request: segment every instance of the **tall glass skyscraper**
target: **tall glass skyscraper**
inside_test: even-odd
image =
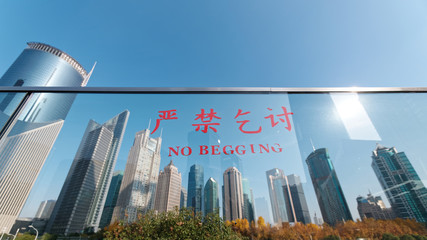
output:
[[[180,207],[181,197],[181,186],[182,178],[181,173],[178,172],[178,168],[174,166],[172,160],[168,165],[164,167],[164,170],[159,172],[158,184],[156,190],[155,202],[154,209],[159,212],[163,212],[172,210],[177,207],[178,208]]]
[[[193,164],[190,168],[188,179],[188,184],[187,207],[192,208],[195,212],[199,212],[202,211],[203,193],[204,175],[204,171],[203,166],[197,164]]]
[[[0,148],[0,196],[4,196],[0,200],[0,226],[8,232],[17,218],[44,163],[62,127],[65,118],[77,94],[36,93],[28,100],[15,125],[6,138],[2,140]],[[37,43],[28,43],[28,47],[21,54],[3,76],[0,80],[0,86],[61,86],[72,87],[85,86],[89,80],[90,74],[74,59],[64,52],[47,44]],[[24,93],[10,93],[0,96],[0,123],[5,123],[23,98]]]
[[[115,171],[113,175],[108,192],[105,203],[100,222],[99,227],[101,229],[109,225],[111,221],[114,209],[117,203],[118,196],[120,191],[120,187],[122,182],[123,176],[123,172],[121,171]]]
[[[149,210],[154,209],[154,201],[158,180],[160,164],[161,159],[160,155],[162,139],[160,137],[155,139],[150,137],[150,130],[147,129],[142,131],[137,132],[135,136],[134,143],[129,152],[123,179],[116,207],[114,208],[113,221],[121,220],[125,220],[128,222],[135,222],[139,213],[144,214]]]
[[[97,231],[100,221],[107,194],[112,177],[112,172],[114,168],[130,112],[126,110],[101,125],[92,120],[90,120],[76,155],[63,186],[47,228],[47,232],[68,235],[72,233],[80,233],[84,231]]]
[[[286,185],[286,189],[289,189],[287,180],[283,170],[275,168],[267,171],[266,173],[271,205],[273,214],[274,224],[282,224],[282,222],[294,222],[294,218],[293,207],[291,204],[291,200],[288,193],[283,190]]]
[[[252,189],[250,188],[249,181],[247,178],[242,178],[243,199],[244,202],[243,207],[243,218],[247,219],[249,223],[255,220],[254,211],[254,202],[253,198]]]
[[[206,215],[210,213],[218,213],[219,215],[219,202],[218,183],[213,178],[209,178],[205,185],[204,190],[204,214]]]
[[[287,178],[288,184],[284,186],[284,191],[285,193],[289,193],[290,197],[290,201],[292,202],[293,209],[295,213],[296,222],[301,222],[305,224],[311,223],[310,216],[307,203],[306,200],[305,195],[301,182],[300,177],[297,175],[292,174],[287,176]]]
[[[333,165],[330,159],[329,154],[326,148],[322,148],[316,150],[309,155],[306,160],[316,195],[324,221],[330,225],[334,225],[338,222],[349,220],[353,220],[351,214],[340,184]]]
[[[243,198],[243,194],[242,179],[240,171],[234,167],[230,167],[224,172],[223,177],[223,186],[222,190],[223,194],[223,219],[231,221],[239,218],[243,218],[243,207],[244,203]]]
[[[419,222],[427,222],[427,190],[404,152],[398,152],[393,146],[391,149],[378,144],[372,155],[372,167],[387,197],[396,216],[400,218],[410,218],[415,219]]]

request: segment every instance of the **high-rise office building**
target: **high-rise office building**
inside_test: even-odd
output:
[[[252,194],[252,189],[250,188],[249,181],[247,178],[242,178],[243,199],[244,203],[243,204],[243,218],[247,219],[249,223],[253,221],[254,221],[255,216],[254,215],[254,202]]]
[[[415,219],[419,222],[427,222],[427,190],[404,152],[398,152],[393,146],[391,149],[378,144],[372,155],[372,167],[388,199],[396,217],[408,219],[407,218]]]
[[[301,182],[300,177],[294,174],[292,174],[287,176],[287,178],[288,184],[284,186],[284,191],[285,193],[289,193],[290,199],[292,203],[293,209],[295,213],[296,222],[301,222],[305,224],[311,223],[310,216],[303,188]]]
[[[51,215],[56,202],[55,200],[48,200],[41,202],[41,203],[34,218],[41,219],[49,219]]]
[[[394,214],[392,209],[390,208],[386,208],[386,207],[380,196],[374,196],[370,193],[365,197],[360,196],[356,198],[357,204],[357,208],[361,219],[368,218],[373,218],[378,220],[382,219],[383,220],[394,219]]]
[[[133,222],[137,220],[138,214],[144,214],[149,210],[154,209],[154,201],[158,179],[161,158],[160,154],[162,139],[160,138],[150,138],[150,130],[146,129],[136,133],[134,143],[129,152],[123,179],[116,207],[114,208],[113,221],[122,220],[129,222]]]
[[[123,176],[123,172],[121,171],[115,171],[113,175],[108,192],[104,206],[99,226],[100,230],[101,229],[109,225],[111,221],[114,209],[117,203],[118,196],[120,191],[120,187],[122,182]]]
[[[199,212],[202,211],[203,193],[204,175],[204,171],[203,166],[196,164],[195,164],[190,167],[190,169],[188,177],[188,189],[187,187],[188,192],[187,199],[187,207],[192,208],[195,212]]]
[[[101,125],[92,120],[89,123],[61,191],[47,228],[47,232],[68,235],[72,233],[80,233],[83,231],[97,231],[105,202],[107,193],[112,177],[112,172],[114,168],[126,126],[129,115],[129,111],[126,110]]]
[[[26,100],[26,104],[13,128],[8,130],[8,135],[0,141],[0,197],[0,226],[8,232],[14,223],[22,208],[39,173],[62,127],[65,118],[77,94],[34,93],[30,98]],[[61,86],[72,87],[85,86],[91,75],[80,64],[65,52],[46,44],[38,43],[28,43],[28,46],[0,79],[0,86]],[[0,123],[4,124],[24,97],[24,93],[9,93],[0,95]]]
[[[204,187],[204,214],[207,215],[211,213],[218,213],[219,215],[219,202],[218,183],[213,178],[209,178],[206,183]]]
[[[295,218],[294,209],[292,203],[292,199],[290,195],[287,178],[282,169],[273,168],[275,169],[268,170],[266,173],[271,205],[273,214],[274,223],[280,225],[284,222],[294,222]]]
[[[180,205],[180,208],[186,208],[187,206],[187,190],[183,187],[181,187]]]
[[[223,219],[231,221],[239,218],[243,218],[243,204],[244,206],[243,194],[242,179],[241,174],[238,169],[234,167],[229,167],[231,168],[226,169],[223,175],[223,185],[222,190],[223,194]]]
[[[306,160],[316,195],[324,221],[330,225],[334,225],[338,222],[344,222],[342,221],[352,220],[351,214],[339,181],[333,165],[330,159],[329,154],[326,148],[322,148],[316,150],[309,155]]]
[[[179,173],[177,167],[173,165],[172,159],[168,165],[164,167],[164,170],[159,173],[158,183],[156,191],[155,202],[154,209],[159,212],[163,212],[173,210],[175,207],[180,208],[181,192],[181,184],[182,180],[181,173]]]

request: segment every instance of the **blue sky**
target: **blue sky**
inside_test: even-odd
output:
[[[46,1],[7,1],[0,2],[0,34],[2,38],[0,48],[0,72],[4,72],[29,41],[41,41],[52,45],[68,53],[89,69],[95,60],[99,63],[88,86],[259,86],[275,87],[364,86],[426,86],[427,43],[427,3],[423,1],[371,1],[367,0],[341,1],[299,1],[277,0],[261,1],[257,0],[209,1],[190,0],[170,1],[74,1],[70,2]]]
[[[96,1],[46,1],[42,2],[32,1],[21,2],[8,0],[0,2],[0,74],[4,73],[24,48],[27,41],[38,41],[50,44],[68,53],[89,70],[96,60],[97,65],[88,86],[167,87],[347,87],[351,86],[414,87],[427,87],[427,3],[423,1],[290,1],[281,0],[261,1],[250,0],[216,1]],[[275,101],[274,107],[289,104],[287,96],[263,96],[253,97],[231,95],[226,98],[211,96],[207,98],[199,97],[200,102],[195,102],[193,97],[184,96],[161,99],[157,96],[121,96],[113,97],[82,95],[77,98],[38,182],[49,182],[49,187],[39,187],[40,193],[31,193],[31,200],[22,215],[30,215],[44,198],[55,198],[62,184],[51,179],[65,177],[74,155],[89,119],[103,122],[125,109],[131,110],[129,124],[116,167],[123,169],[135,132],[146,128],[150,118],[155,119],[158,111],[177,105],[185,114],[188,121],[199,107],[215,107],[227,113],[228,117],[240,106],[248,107],[253,111],[260,110],[255,117],[264,116],[265,106]],[[336,169],[345,169],[345,165],[339,164],[349,146],[356,146],[366,152],[354,156],[353,162],[364,156],[369,170],[370,152],[374,149],[375,141],[360,142],[349,139],[340,129],[336,139],[325,139],[320,132],[312,132],[315,145],[321,142],[331,148],[331,156],[336,157]],[[325,103],[325,110],[331,109],[329,100],[309,98],[305,101],[291,96],[290,104],[295,112],[300,112],[295,117],[302,125],[316,127],[314,119],[297,117],[312,112],[303,110],[312,103]],[[386,146],[396,146],[398,150],[407,152],[406,148],[400,148],[396,142],[407,145],[418,162],[424,162],[414,146],[422,146],[422,137],[413,145],[403,141],[400,133],[387,137],[388,129],[399,129],[393,123],[379,133]],[[375,110],[381,109],[382,104],[404,108],[409,102],[417,110],[425,95],[413,101],[395,101],[391,98],[380,99],[376,109],[370,111],[365,103],[368,114],[376,127],[380,125],[382,118],[376,118]],[[299,165],[312,148],[306,137],[312,133],[301,131],[298,140],[306,140],[291,156],[300,155]],[[265,177],[249,180],[262,192],[254,197],[264,196],[269,201],[265,191]],[[174,137],[164,143],[183,145],[187,140],[188,128],[182,128],[181,138]],[[423,112],[419,109],[416,113],[420,122],[409,125],[412,134],[417,134],[417,127],[422,128]],[[354,195],[366,194],[367,190],[362,192],[354,191],[349,194],[347,202],[354,202]],[[241,142],[241,136],[229,134],[229,142]],[[309,178],[307,193],[314,199]],[[372,191],[380,191],[379,185],[374,185]],[[348,179],[349,188],[357,186]],[[223,123],[235,123],[230,118]],[[353,217],[358,217],[352,205]],[[324,129],[336,128],[327,124]],[[162,156],[162,167],[167,163]],[[277,136],[273,132],[265,137]],[[407,139],[415,139],[409,133]],[[318,208],[312,200],[313,209]],[[164,138],[168,134],[165,126]],[[351,169],[342,171],[350,174]]]

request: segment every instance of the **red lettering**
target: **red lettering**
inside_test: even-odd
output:
[[[261,155],[263,152],[262,150],[264,149],[268,154],[269,152],[269,147],[267,143],[267,147],[266,147],[261,144],[259,144],[260,150]]]
[[[243,145],[238,145],[235,150],[236,153],[240,155],[244,155],[246,153],[245,146]],[[239,152],[239,148],[242,147],[243,148],[242,152]]]
[[[253,153],[255,153],[254,148],[254,144],[250,144],[252,154]]]
[[[232,150],[232,146],[230,145],[226,145],[225,147],[224,145],[223,152],[225,155],[233,154],[234,152],[234,150]],[[229,153],[228,153],[226,149],[227,149],[228,146],[230,149],[231,149]]]
[[[181,149],[181,154],[185,156],[187,156],[191,155],[192,151],[193,150],[189,147],[187,146]],[[188,149],[188,153],[186,154],[185,155],[185,151],[183,150]]]
[[[200,151],[199,155],[205,155],[209,153],[208,148],[208,146],[204,145],[200,145]]]
[[[211,155],[220,155],[219,148],[221,146],[217,145],[212,145],[211,148],[212,146],[212,151]]]
[[[275,153],[282,152],[283,148],[282,149],[278,143],[275,143],[276,146],[277,144],[278,150],[275,149],[274,146],[271,147],[272,151],[277,152]]]
[[[169,155],[167,156],[171,157],[171,150],[177,157],[179,153],[179,146],[175,147],[177,148],[175,152],[175,149],[173,147],[169,147]]]

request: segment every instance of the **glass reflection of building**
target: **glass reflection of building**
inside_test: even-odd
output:
[[[340,184],[333,165],[330,159],[329,154],[326,148],[322,148],[316,150],[309,155],[306,160],[316,195],[324,221],[330,225],[334,225],[338,222],[352,220],[351,214]]]
[[[374,196],[370,193],[365,197],[360,196],[356,198],[357,204],[357,208],[361,219],[370,218],[372,218],[378,220],[382,220],[393,219],[394,217],[394,213],[392,209],[390,208],[386,208],[386,207],[380,196]]]
[[[123,172],[121,171],[115,171],[113,175],[108,192],[104,206],[99,226],[100,229],[102,229],[110,224],[115,206],[116,206],[118,197],[120,191],[120,187],[122,182],[123,176]]]
[[[289,193],[293,208],[294,212],[295,212],[296,222],[301,222],[305,224],[311,223],[310,216],[303,188],[301,182],[300,177],[294,174],[292,174],[287,176],[287,178],[288,184],[284,186],[284,191],[285,193]]]
[[[288,193],[284,191],[286,185],[286,189],[289,190],[288,184],[285,173],[280,169],[275,168],[267,171],[266,173],[271,205],[273,214],[274,224],[282,224],[282,222],[294,222],[293,208],[291,205],[291,200]]]
[[[137,132],[135,136],[134,143],[129,152],[123,179],[116,207],[114,208],[113,221],[121,220],[125,220],[128,222],[135,222],[139,213],[144,214],[149,210],[154,209],[154,201],[158,179],[161,158],[160,154],[162,139],[160,138],[150,138],[150,130],[147,129],[142,131]]]
[[[203,166],[196,164],[195,164],[190,167],[190,169],[188,177],[187,207],[192,208],[196,212],[201,212],[202,210],[203,193],[204,175],[204,170]]]
[[[400,218],[408,218],[415,219],[420,222],[427,222],[427,190],[404,152],[398,152],[393,146],[391,149],[378,144],[372,155],[372,167],[387,197],[396,216]]]
[[[175,208],[179,208],[181,201],[181,187],[182,177],[180,172],[178,172],[178,168],[174,165],[172,160],[168,165],[164,167],[163,171],[160,171],[158,180],[158,184],[156,190],[154,209],[159,212],[164,212],[173,210]]]
[[[250,188],[249,181],[247,178],[242,178],[243,198],[244,203],[243,206],[243,218],[247,219],[249,223],[255,220],[254,211],[254,202],[253,198],[252,189]]]
[[[102,125],[92,120],[90,120],[68,174],[62,188],[51,218],[47,227],[47,232],[58,234],[68,235],[74,233],[80,233],[84,231],[94,232],[98,231],[99,226],[109,187],[111,182],[113,172],[130,112],[126,110],[106,122]]]
[[[21,210],[36,179],[62,127],[65,118],[77,94],[36,93],[26,102],[26,107],[21,113],[15,125],[7,137],[2,140],[0,148],[0,195],[5,197],[0,199],[0,226],[8,232],[14,223]],[[66,53],[49,45],[40,43],[28,43],[28,46],[0,79],[0,86],[53,86],[76,87],[85,86],[89,80],[90,74],[79,63]],[[8,93],[0,101],[0,122],[4,124],[23,98],[24,93]]]
[[[223,219],[231,221],[239,218],[243,218],[243,207],[244,203],[243,198],[242,179],[240,171],[234,167],[230,167],[224,172],[223,177],[223,185],[222,189],[223,201]]]
[[[209,178],[206,183],[204,187],[204,214],[206,215],[210,213],[218,213],[219,215],[219,200],[218,183],[213,178]]]

